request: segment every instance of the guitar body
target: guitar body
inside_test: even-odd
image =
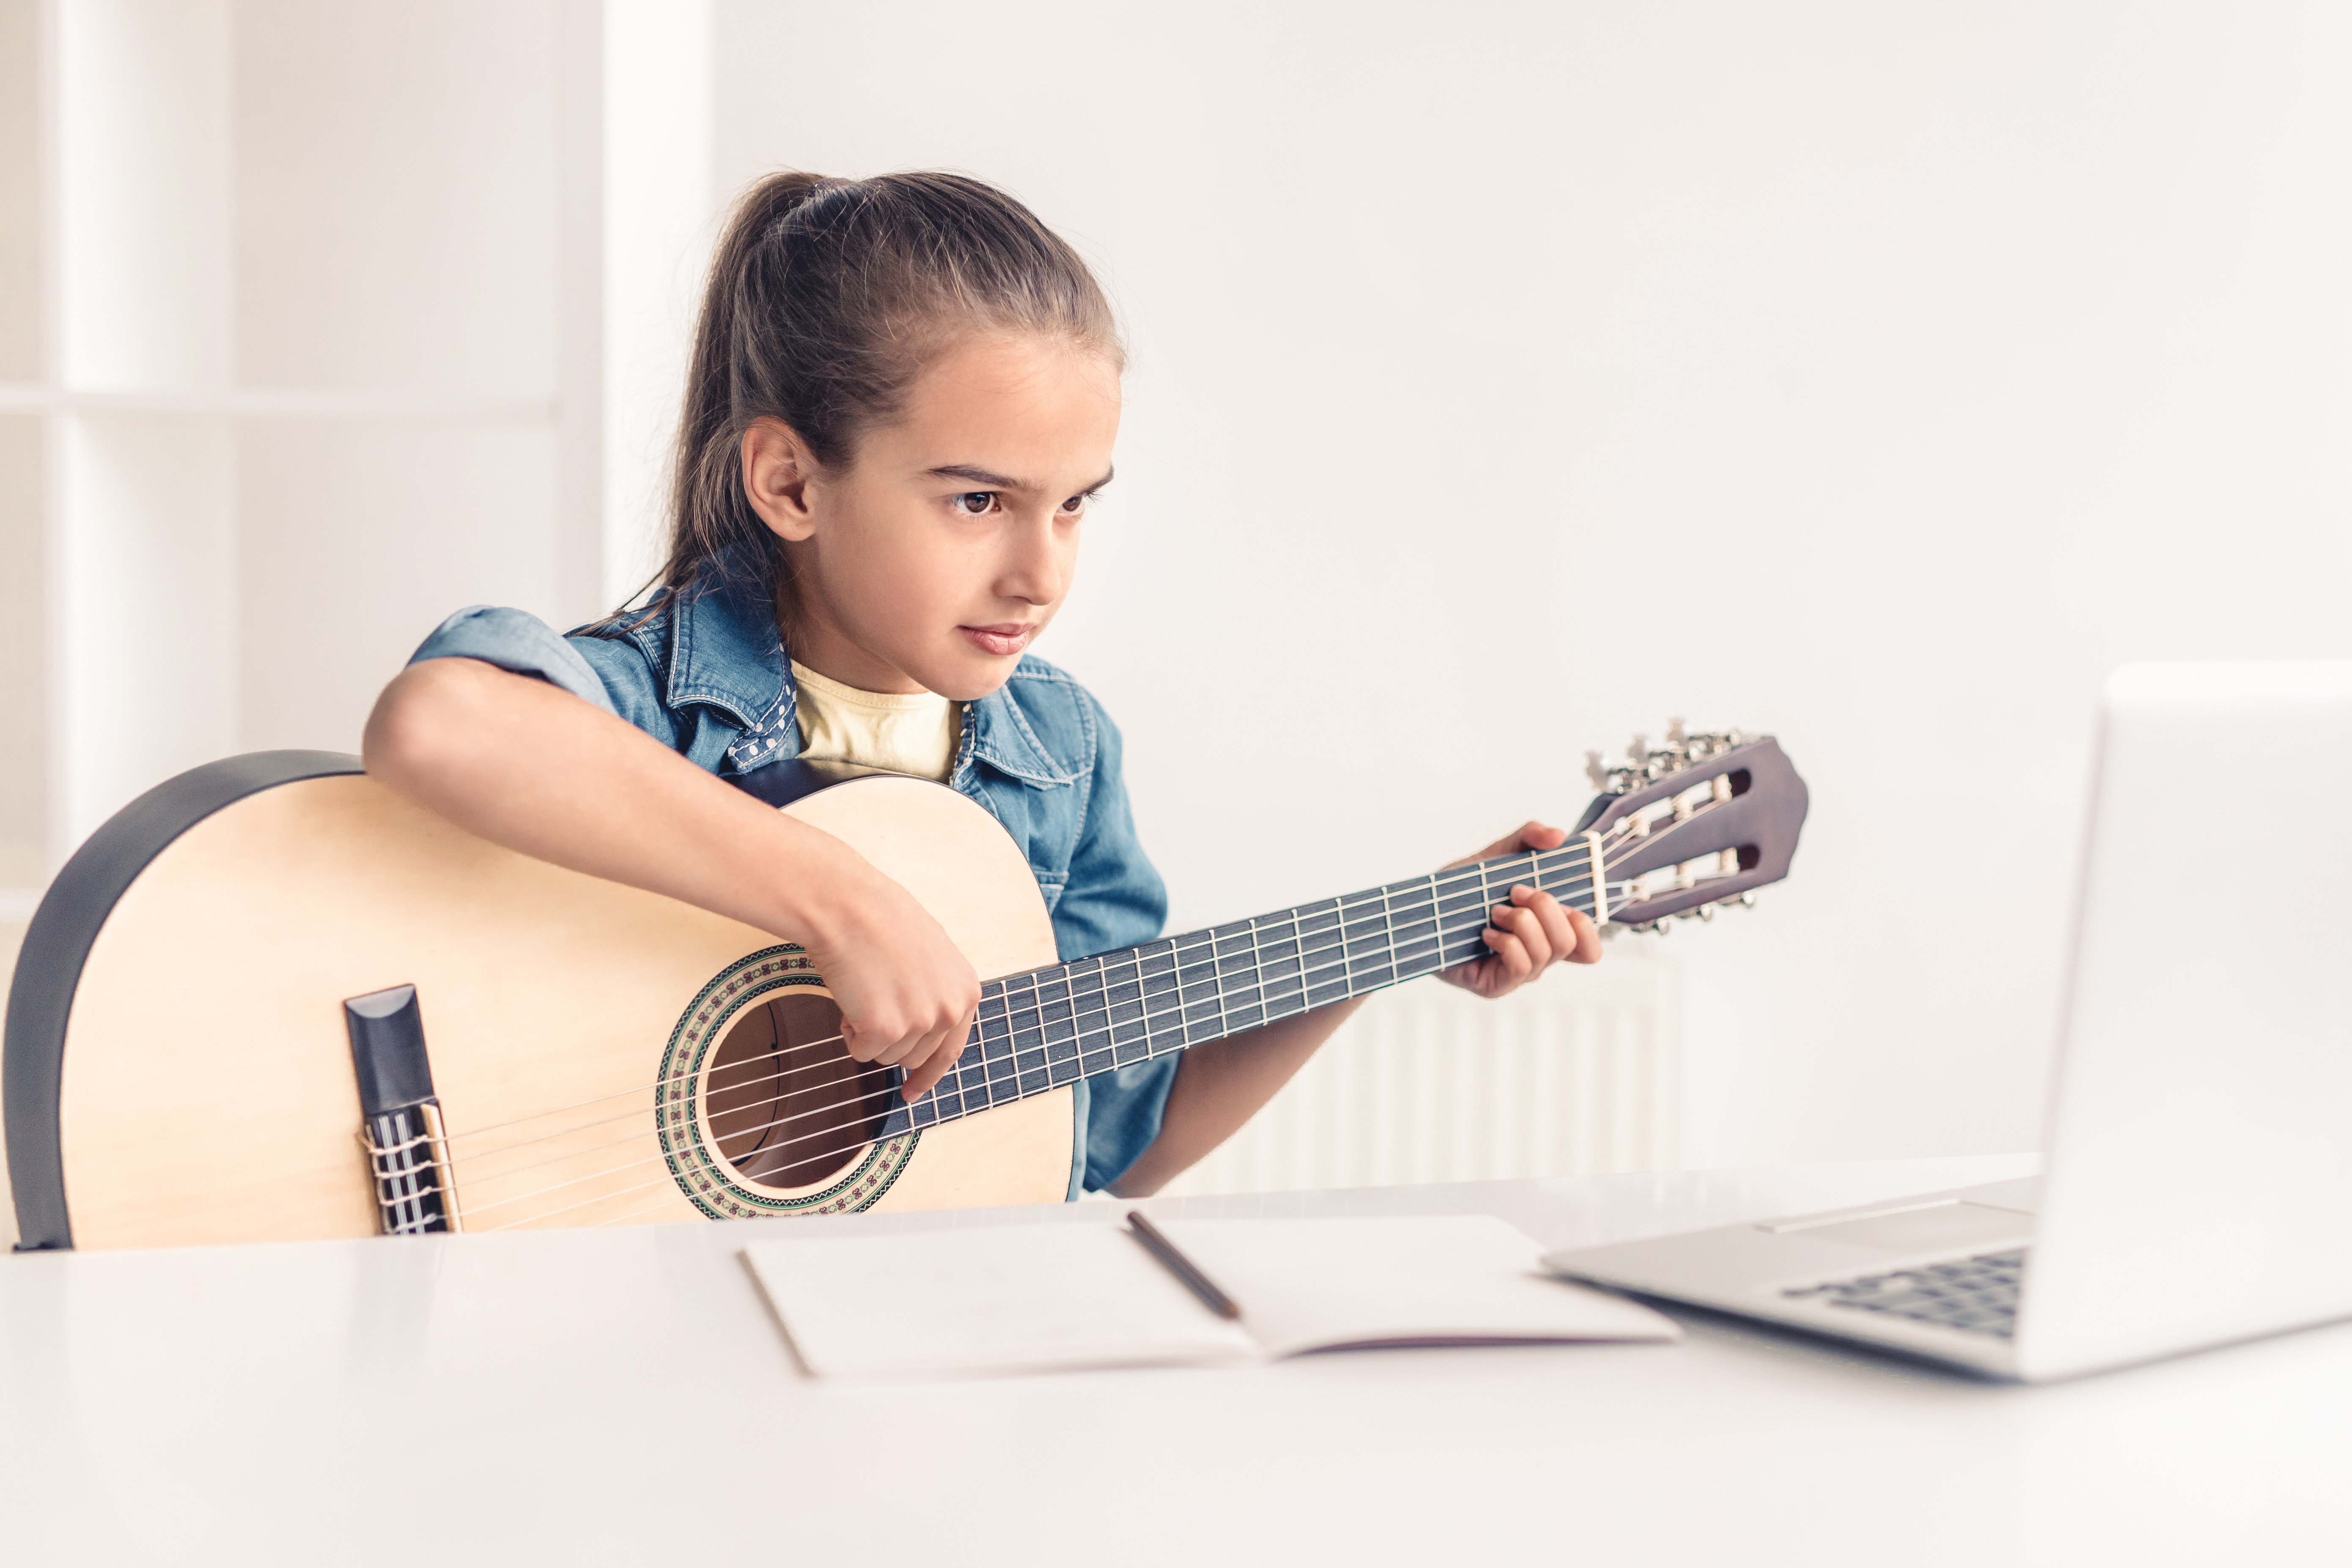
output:
[[[770,935],[663,897],[560,869],[472,838],[352,770],[252,789],[194,821],[154,852],[100,914],[76,977],[21,967],[10,1017],[8,1112],[20,1210],[61,1205],[70,1228],[27,1225],[29,1242],[97,1249],[371,1236],[383,1228],[377,1192],[358,1136],[362,1116],[342,1001],[394,986],[414,984],[465,1230],[1061,1201],[1074,1148],[1072,1094],[1065,1088],[916,1132],[873,1139],[888,1074],[847,1061],[821,973]],[[784,809],[849,843],[921,902],[984,977],[1055,962],[1051,920],[1020,851],[981,807],[934,783],[879,775],[823,788]],[[19,1103],[39,1065],[44,1006],[59,1014],[53,1173],[38,1149],[16,1146],[38,1108]],[[797,1110],[830,1105],[798,1148],[780,1153]]]

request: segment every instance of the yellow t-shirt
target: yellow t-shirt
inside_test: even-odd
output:
[[[796,685],[797,716],[802,740],[803,758],[842,761],[945,782],[951,771],[960,738],[961,705],[935,694],[890,695],[868,693],[836,683],[793,661],[791,667]]]

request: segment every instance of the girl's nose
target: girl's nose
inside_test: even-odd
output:
[[[1075,541],[1065,541],[1051,514],[1042,518],[1024,518],[1015,534],[1011,555],[998,584],[1001,593],[1041,606],[1057,601],[1066,589]]]

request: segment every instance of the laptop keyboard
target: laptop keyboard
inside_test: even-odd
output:
[[[2013,1338],[2017,1301],[2027,1249],[2020,1248],[1952,1262],[1896,1270],[1781,1291],[1788,1300],[1818,1300],[1828,1305],[1871,1312],[2004,1339]]]

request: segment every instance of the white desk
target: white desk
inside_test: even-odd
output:
[[[735,1250],[771,1226],[992,1222],[973,1214],[0,1260],[0,1561],[31,1563],[1812,1563],[1880,1557],[1928,1565],[2352,1562],[2352,1326],[2328,1329],[2040,1390],[1988,1385],[1717,1321],[1695,1319],[1682,1345],[1364,1353],[1239,1371],[1135,1371],[876,1389],[819,1385],[799,1376]],[[2029,1174],[2033,1160],[2006,1156],[1156,1203],[1155,1213],[1495,1211],[1553,1245],[1604,1240]],[[1076,1223],[1107,1218],[1076,1206],[1045,1212]]]

